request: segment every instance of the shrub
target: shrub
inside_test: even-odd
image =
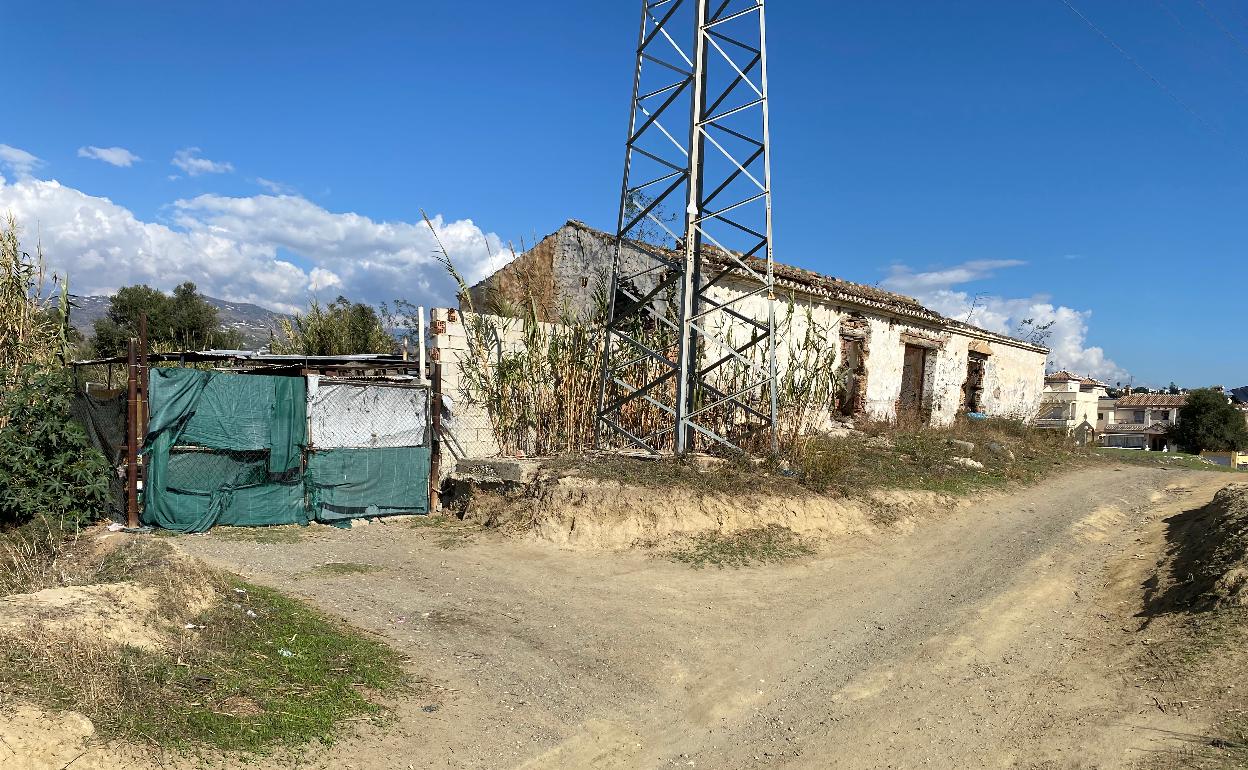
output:
[[[1186,452],[1197,454],[1203,451],[1234,451],[1248,448],[1248,427],[1242,414],[1230,404],[1220,389],[1196,389],[1188,395],[1186,405],[1180,410],[1178,422],[1170,429],[1170,437]]]
[[[75,526],[103,514],[106,509],[110,468],[102,454],[89,445],[84,430],[68,416],[73,384],[63,371],[27,367],[0,385],[0,456],[5,459],[0,465],[0,528],[21,524],[38,516],[47,517],[63,525]]]

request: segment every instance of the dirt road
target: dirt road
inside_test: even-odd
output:
[[[414,672],[430,682],[417,698],[400,706],[397,724],[378,728],[301,761],[301,766],[376,768],[698,768],[1133,767],[1167,748],[1168,729],[1190,729],[1156,710],[1123,662],[1138,639],[1140,583],[1160,550],[1160,518],[1204,503],[1227,481],[1223,475],[1132,467],[1099,467],[1065,475],[1028,490],[925,519],[909,533],[856,539],[798,563],[745,569],[700,571],[643,554],[563,551],[486,532],[462,533],[400,522],[347,531],[319,530],[295,543],[262,544],[205,536],[177,540],[191,553],[304,596],[360,626],[378,631],[412,656]],[[327,577],[312,570],[328,560],[376,565],[380,572]]]

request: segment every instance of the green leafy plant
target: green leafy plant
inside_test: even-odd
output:
[[[110,468],[102,454],[89,445],[83,428],[70,418],[71,381],[61,370],[40,369],[30,366],[0,383],[0,455],[6,459],[0,466],[0,528],[19,524],[40,515],[71,526],[102,515],[106,509]]]

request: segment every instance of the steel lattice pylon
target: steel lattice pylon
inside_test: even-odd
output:
[[[644,0],[608,307],[599,403],[599,443],[623,440],[656,453],[670,449],[681,455],[695,447],[698,438],[736,448],[765,430],[774,448],[776,419],[776,356],[770,166],[764,4],[762,0]]]

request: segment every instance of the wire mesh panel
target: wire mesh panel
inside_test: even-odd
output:
[[[312,376],[308,378],[308,444],[319,449],[405,447],[429,446],[429,390],[422,386],[332,381]]]

